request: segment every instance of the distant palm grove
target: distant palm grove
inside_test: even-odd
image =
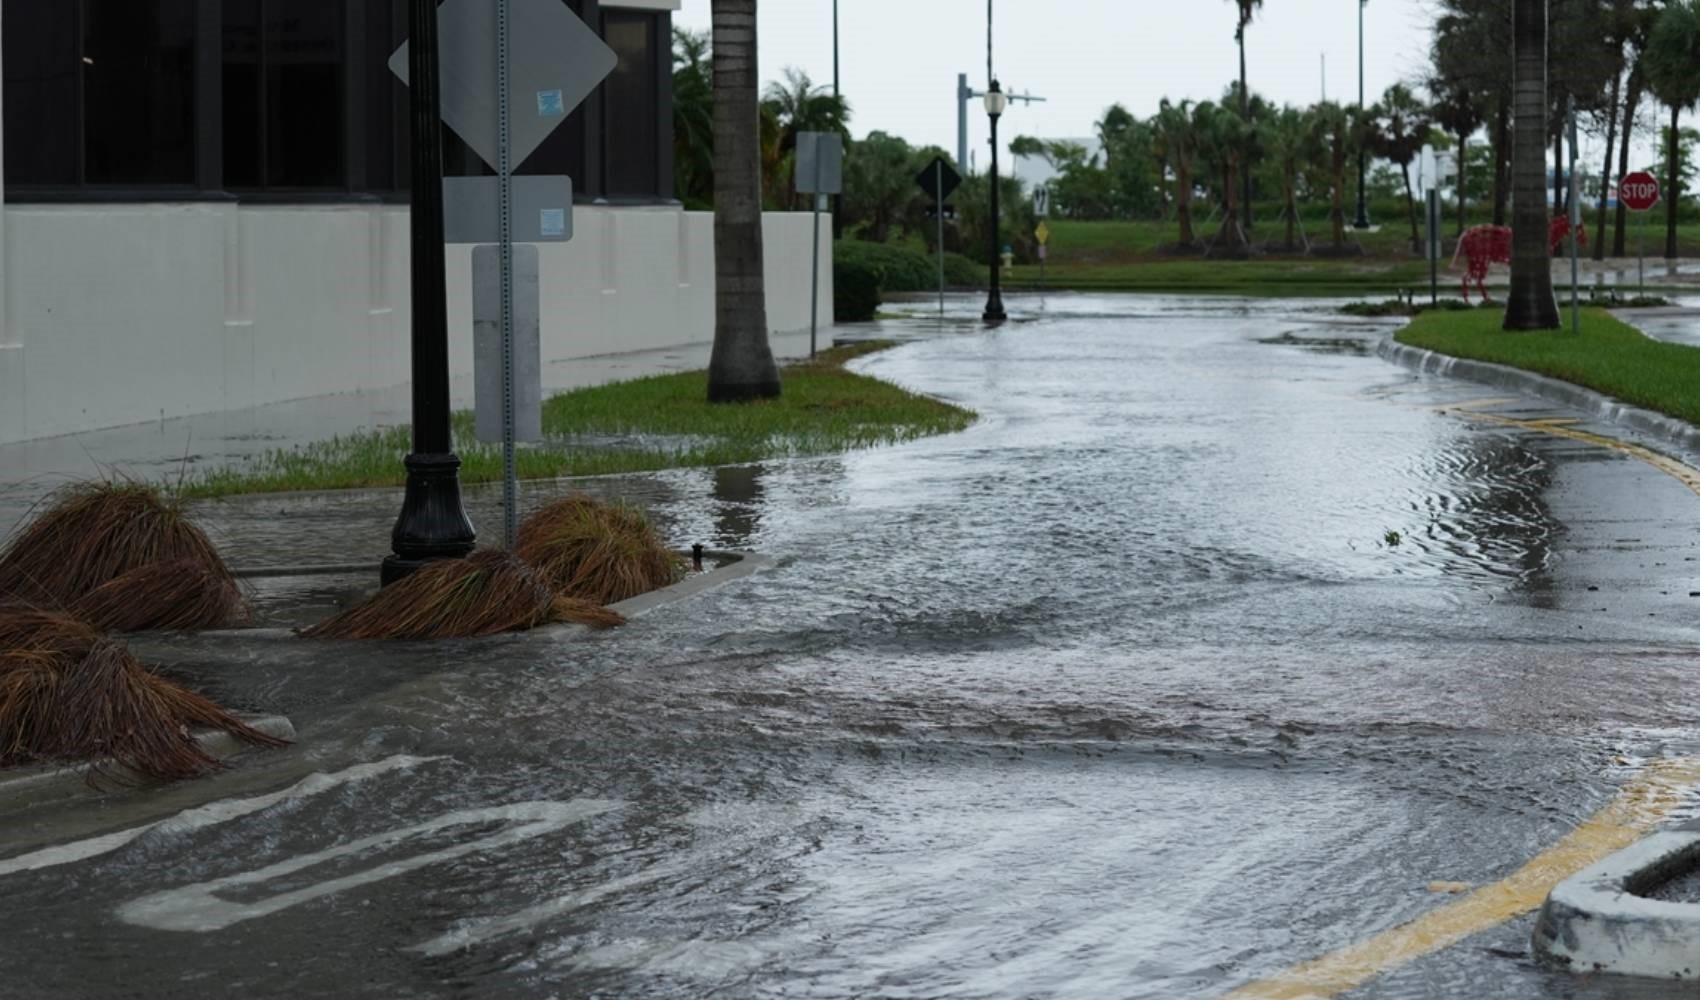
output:
[[[1051,182],[1053,215],[1082,220],[1137,220],[1166,226],[1160,253],[1237,257],[1253,253],[1342,255],[1357,252],[1351,222],[1358,193],[1357,160],[1363,150],[1371,162],[1365,193],[1379,226],[1407,229],[1412,253],[1421,241],[1415,171],[1425,145],[1458,166],[1442,179],[1451,236],[1477,222],[1509,223],[1515,129],[1511,39],[1517,0],[1435,0],[1435,32],[1428,65],[1419,77],[1392,85],[1364,108],[1325,100],[1307,107],[1277,106],[1259,96],[1245,73],[1245,49],[1255,47],[1261,0],[1228,0],[1238,8],[1236,31],[1223,45],[1237,45],[1241,79],[1227,82],[1217,100],[1164,99],[1149,117],[1137,115],[1108,95],[1091,150],[1084,144],[1018,135],[1009,145],[1015,154],[1045,159],[1057,175]],[[1625,211],[1607,198],[1624,172],[1651,169],[1665,190],[1660,212],[1664,255],[1678,256],[1678,225],[1692,214],[1693,149],[1700,133],[1683,121],[1700,101],[1700,0],[1547,0],[1547,128],[1538,141],[1564,165],[1565,110],[1574,102],[1581,131],[1605,154],[1578,169],[1588,181],[1584,204],[1594,256],[1625,253]],[[846,186],[834,219],[842,237],[875,243],[910,242],[928,249],[936,237],[914,175],[944,149],[916,147],[886,132],[851,135],[852,102],[792,70],[768,86],[761,106],[764,197],[769,208],[807,207],[791,190],[791,159],[798,131],[836,131],[847,137]],[[686,204],[705,208],[713,198],[707,38],[680,31],[675,40],[677,191]],[[958,214],[945,236],[946,246],[984,261],[986,178],[971,176],[953,200]],[[1018,183],[1006,178],[1002,240],[1023,260],[1033,251],[1031,208]],[[1565,211],[1568,192],[1562,169],[1547,171],[1552,213]],[[1640,149],[1656,148],[1656,162],[1635,162]]]

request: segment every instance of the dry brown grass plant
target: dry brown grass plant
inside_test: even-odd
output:
[[[193,777],[221,766],[190,735],[194,728],[218,729],[254,745],[277,746],[284,742],[249,727],[209,700],[143,668],[121,642],[108,638],[87,623],[65,615],[15,607],[0,608],[0,766],[45,761],[95,763],[90,779],[124,780],[131,772],[164,781]]]
[[[112,480],[68,486],[54,495],[42,511],[11,538],[0,552],[0,598],[34,606],[70,610],[86,599],[120,630],[213,628],[243,623],[249,612],[234,578],[207,536],[154,486],[130,481]]]
[[[595,627],[608,627],[624,623],[620,615],[591,603],[559,597],[544,576],[511,553],[501,550],[478,550],[463,560],[449,559],[433,562],[387,587],[366,602],[303,632],[308,637],[338,639],[433,639],[482,637],[558,622],[574,622]]]
[[[601,503],[579,493],[545,506],[526,519],[520,527],[517,550],[519,556],[540,570],[561,594],[607,606],[677,582],[685,575],[685,560],[666,546],[644,512],[623,503]]]

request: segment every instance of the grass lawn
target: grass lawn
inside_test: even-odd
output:
[[[1176,240],[1179,228],[1171,221],[1085,221],[1056,218],[1046,221],[1051,232],[1045,276],[1049,288],[1089,291],[1185,292],[1268,296],[1390,294],[1400,289],[1427,287],[1427,263],[1411,253],[1408,221],[1401,215],[1381,218],[1379,231],[1359,233],[1347,229],[1348,240],[1363,245],[1365,256],[1339,259],[1272,255],[1241,261],[1218,261],[1158,255],[1158,247]],[[1010,288],[1039,288],[1039,266],[1016,266],[1005,278]],[[1678,226],[1679,250],[1685,255],[1700,255],[1700,223]],[[1285,226],[1270,220],[1259,222],[1253,241],[1284,240]],[[1323,219],[1306,219],[1305,230],[1316,244],[1328,243],[1328,225]],[[1662,255],[1663,228],[1649,225],[1647,237],[1650,257]],[[1201,239],[1215,232],[1215,224],[1197,223],[1195,229]],[[1448,215],[1445,232],[1449,240],[1456,227],[1455,217]],[[1630,225],[1628,248],[1633,255],[1635,228]],[[1469,219],[1472,225],[1490,221],[1485,214]],[[1443,266],[1442,283],[1457,277]],[[1260,205],[1260,219],[1274,212]],[[1635,257],[1622,258],[1631,267]]]
[[[650,377],[573,391],[547,399],[543,409],[544,443],[519,448],[518,465],[521,478],[547,478],[753,462],[783,456],[822,454],[895,443],[961,430],[974,421],[974,413],[844,369],[845,361],[892,345],[872,343],[823,351],[815,358],[782,369],[782,398],[745,404],[711,405],[706,402],[707,372],[701,371]],[[359,432],[295,448],[273,450],[244,465],[205,472],[184,484],[183,493],[194,498],[242,493],[402,485],[411,432],[407,426]],[[471,412],[459,412],[454,417],[455,448],[462,459],[462,482],[496,481],[502,476],[501,447],[475,442]]]
[[[1398,342],[1458,357],[1495,362],[1543,374],[1597,390],[1621,400],[1700,425],[1700,348],[1656,341],[1599,309],[1583,309],[1580,337],[1570,332],[1568,312],[1564,313],[1565,328],[1560,331],[1507,332],[1500,329],[1504,314],[1500,310],[1434,311],[1422,313],[1395,336]]]

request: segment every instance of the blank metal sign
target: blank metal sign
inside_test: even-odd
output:
[[[840,134],[823,132],[799,132],[797,136],[795,181],[797,192],[805,194],[840,194],[842,189],[843,142]]]
[[[563,175],[520,175],[511,178],[512,241],[518,243],[567,242],[573,237],[571,179]],[[444,179],[445,242],[452,244],[494,244],[500,241],[499,178],[492,176],[450,177]]]

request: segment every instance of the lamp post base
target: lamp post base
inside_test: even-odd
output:
[[[383,562],[380,582],[386,586],[410,574],[431,561],[464,557],[472,552],[476,543],[476,533],[463,507],[458,474],[461,462],[454,453],[442,454],[411,454],[406,457],[407,481],[403,507],[392,532],[392,555]]]
[[[992,290],[983,314],[983,321],[989,324],[1001,323],[1007,320],[1007,314],[1004,308],[1000,291]]]

